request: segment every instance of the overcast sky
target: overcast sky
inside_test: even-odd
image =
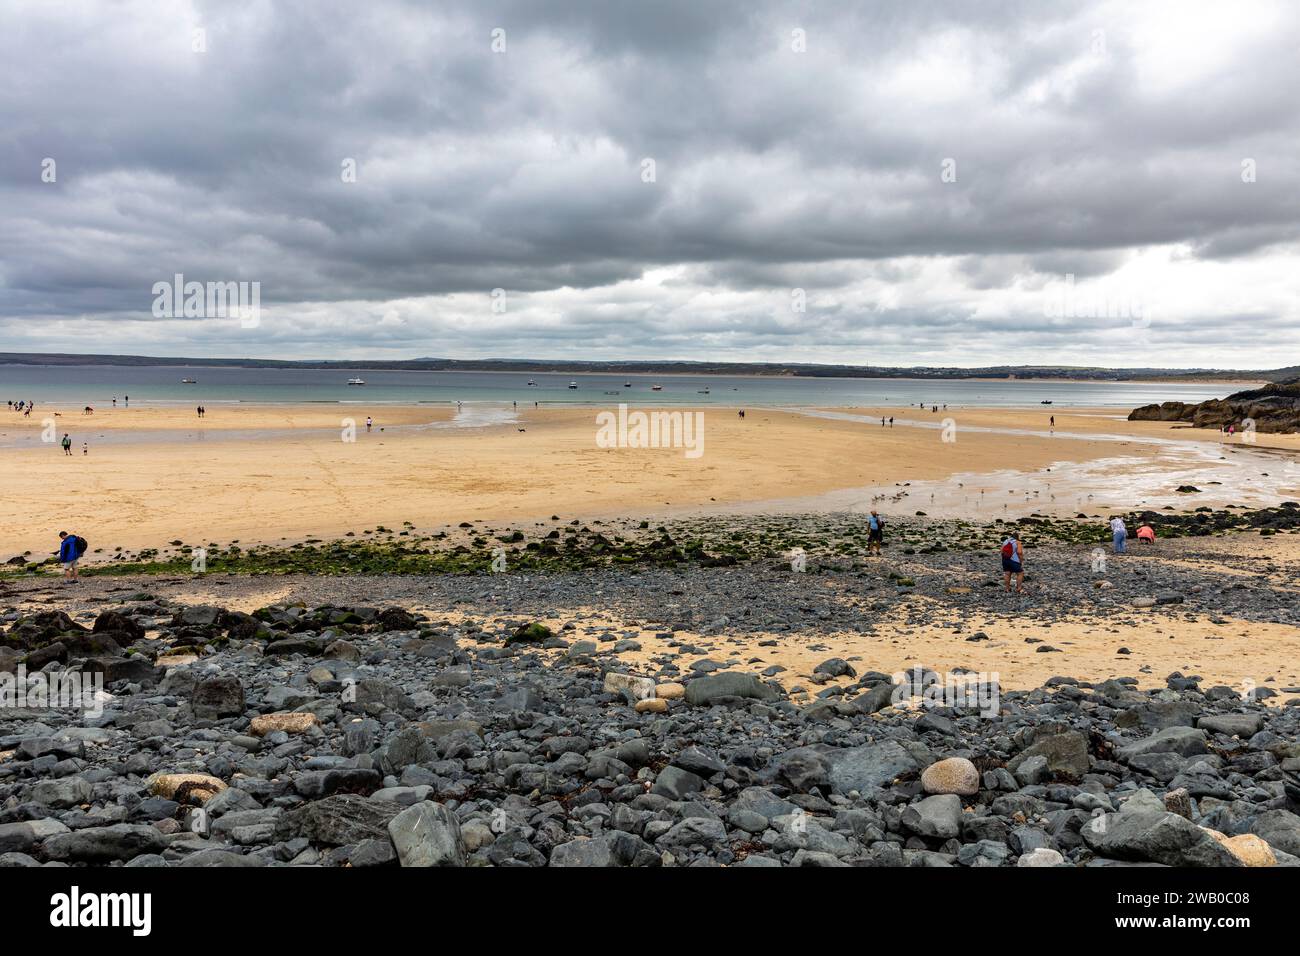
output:
[[[1290,2],[784,2],[745,0],[382,2],[4,2],[0,26],[0,350],[303,358],[515,357],[703,359],[945,365],[1032,363],[1265,368],[1300,363],[1300,5]],[[259,320],[155,317],[154,285],[179,273],[188,281],[260,282]]]

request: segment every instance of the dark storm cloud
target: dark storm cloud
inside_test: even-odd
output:
[[[1043,291],[1067,274],[1107,295],[1159,300],[1164,313],[1145,341],[1173,363],[1196,364],[1177,349],[1246,315],[1274,319],[1294,337],[1300,162],[1296,155],[1299,15],[1280,3],[1240,6],[1015,3],[537,2],[319,4],[90,5],[71,16],[39,2],[11,4],[0,40],[8,81],[0,89],[0,348],[104,350],[101,329],[112,326],[123,350],[203,354],[490,354],[803,359],[967,363],[974,330],[1005,360],[1041,360],[1044,348],[1105,355],[1110,332],[1101,326],[1064,331],[1044,313]],[[268,319],[255,329],[153,318],[151,287],[181,271],[187,279],[259,281]],[[490,291],[507,290],[509,310],[492,314]],[[41,182],[44,158],[57,161],[57,182]],[[792,289],[806,291],[807,311],[791,309]],[[193,28],[205,29],[206,52],[192,51]],[[356,161],[356,183],[340,178],[344,162]],[[655,182],[642,181],[644,159],[655,161]],[[491,50],[495,29],[504,30],[505,52]]]

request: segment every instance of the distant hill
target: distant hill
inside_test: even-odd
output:
[[[549,372],[561,373],[762,375],[800,377],[960,379],[1067,379],[1113,381],[1246,380],[1278,382],[1300,377],[1300,366],[1271,370],[1116,368],[1068,366],[912,367],[863,366],[842,364],[669,361],[584,361],[533,359],[485,359],[463,360],[430,357],[407,360],[278,360],[243,358],[202,358],[55,353],[0,353],[0,364],[54,366],[99,365],[128,366],[161,366],[397,370]]]

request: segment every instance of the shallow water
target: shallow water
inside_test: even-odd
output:
[[[1195,401],[1224,397],[1242,386],[1225,383],[1072,382],[1057,380],[982,380],[830,378],[706,375],[629,375],[507,372],[457,372],[131,366],[86,366],[58,367],[0,365],[0,401],[34,401],[36,405],[111,406],[111,400],[182,405],[245,403],[451,404],[458,401],[476,403],[608,404],[612,402],[746,406],[916,407],[918,403],[1028,408],[1050,400],[1054,406],[1112,406],[1126,408],[1168,400]],[[366,386],[347,386],[349,378],[364,378]],[[197,380],[193,385],[180,384],[186,377]]]

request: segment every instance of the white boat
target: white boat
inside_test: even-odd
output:
[[[572,381],[568,384],[568,388],[575,391],[578,387],[577,381]]]
[[[352,378],[347,381],[347,385],[352,386],[363,386],[367,383],[363,379],[359,378]]]
[[[651,387],[652,391],[660,391],[664,388],[662,385],[652,385]]]
[[[532,380],[527,381],[527,386],[531,387],[535,387],[536,386],[536,382]]]
[[[196,384],[196,380],[189,378],[185,378],[181,380],[181,384]]]

